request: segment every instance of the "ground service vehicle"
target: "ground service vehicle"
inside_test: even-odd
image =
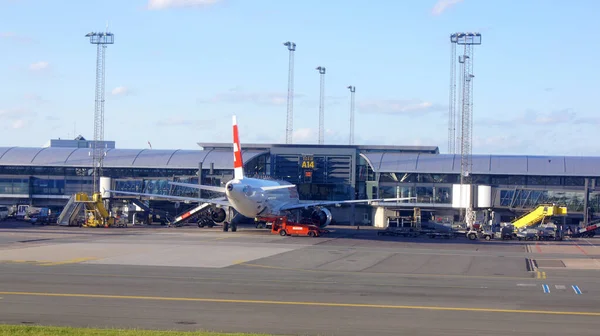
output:
[[[282,236],[290,236],[294,235],[314,237],[317,237],[328,231],[320,228],[317,225],[311,224],[288,222],[286,217],[279,217],[268,221],[272,222],[271,231],[272,233],[281,235]]]

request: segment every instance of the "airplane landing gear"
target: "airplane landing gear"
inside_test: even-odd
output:
[[[223,231],[226,232],[231,228],[232,233],[237,231],[237,224],[235,221],[234,215],[232,211],[232,210],[231,206],[228,210],[229,214],[230,222],[225,221],[223,224]]]

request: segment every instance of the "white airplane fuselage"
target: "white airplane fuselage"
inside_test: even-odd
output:
[[[292,203],[299,203],[299,196],[296,187],[265,191],[261,187],[268,187],[286,185],[291,185],[290,183],[283,181],[266,180],[250,178],[245,178],[241,179],[235,179],[227,182],[225,194],[234,209],[244,216],[249,218],[279,216],[281,215],[279,209],[282,205]]]

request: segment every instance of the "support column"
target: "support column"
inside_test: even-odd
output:
[[[589,217],[589,198],[590,180],[589,178],[585,178],[584,191],[584,203],[583,214],[584,218],[583,219],[583,223],[584,227],[588,227]]]
[[[200,185],[202,185],[203,175],[203,170],[202,172],[203,167],[203,163],[199,161],[198,183]],[[198,189],[198,197],[201,198],[202,198],[202,189]]]

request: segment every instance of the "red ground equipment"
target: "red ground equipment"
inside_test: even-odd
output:
[[[262,219],[268,222],[272,222],[271,231],[272,233],[281,235],[282,236],[290,236],[294,235],[303,236],[317,237],[328,231],[326,230],[321,230],[318,226],[311,224],[305,224],[299,223],[289,222],[286,217],[277,217],[275,218]]]

